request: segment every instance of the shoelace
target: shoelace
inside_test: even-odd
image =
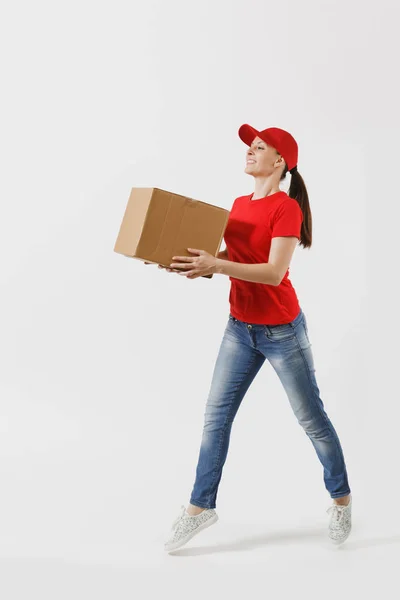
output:
[[[181,505],[181,510],[177,518],[176,518],[172,524],[172,530],[174,530],[176,526],[184,514],[186,509],[184,505]]]
[[[329,514],[333,513],[332,518],[332,520],[338,522],[343,518],[344,510],[348,506],[342,505],[333,504],[328,508],[326,512]]]

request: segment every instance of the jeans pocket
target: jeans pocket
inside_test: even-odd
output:
[[[296,333],[294,328],[289,322],[288,324],[276,325],[272,326],[270,325],[265,327],[265,334],[268,339],[273,342],[283,342],[291,340],[296,337]]]

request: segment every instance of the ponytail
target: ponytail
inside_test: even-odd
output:
[[[303,213],[303,220],[300,235],[300,244],[305,248],[310,248],[312,244],[312,218],[307,189],[303,179],[299,172],[295,169],[291,175],[291,180],[288,195],[297,201]],[[280,180],[285,178],[288,171],[286,164]]]

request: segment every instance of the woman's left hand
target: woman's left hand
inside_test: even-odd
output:
[[[217,258],[204,250],[189,248],[187,250],[192,253],[198,255],[193,257],[181,256],[173,256],[173,260],[178,260],[183,262],[175,262],[170,265],[171,268],[181,268],[186,270],[178,275],[183,275],[191,279],[216,273]]]

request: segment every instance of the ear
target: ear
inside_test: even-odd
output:
[[[282,155],[278,155],[278,156],[275,161],[274,166],[277,168],[284,167],[285,163],[285,162]]]

